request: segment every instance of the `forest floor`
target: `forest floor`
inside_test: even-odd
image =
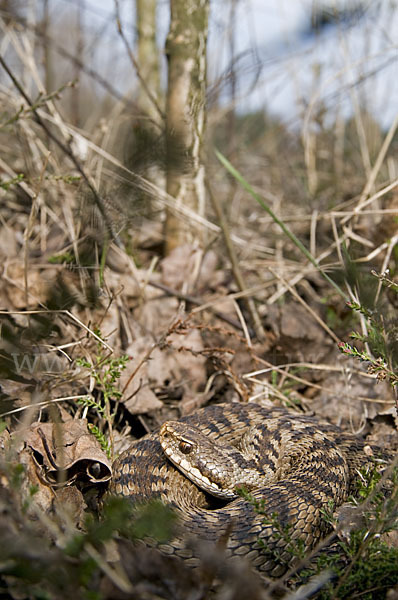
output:
[[[6,552],[2,560],[3,592],[15,598],[52,596],[114,598],[240,598],[244,588],[252,598],[291,597],[288,583],[281,580],[266,587],[247,569],[230,571],[224,564],[218,583],[204,571],[202,576],[150,549],[138,548],[124,540],[115,541],[117,524],[106,543],[87,517],[94,514],[112,473],[112,459],[136,439],[160,426],[165,420],[178,418],[213,402],[254,401],[264,406],[286,406],[294,412],[312,414],[366,438],[369,443],[392,449],[398,446],[396,405],[387,367],[376,371],[371,361],[359,361],[339,347],[361,324],[355,313],[311,264],[293,255],[294,247],[275,250],[280,241],[263,222],[251,231],[250,244],[239,247],[239,266],[245,277],[246,291],[239,290],[219,235],[205,253],[193,244],[178,248],[164,259],[159,254],[161,223],[147,218],[139,219],[138,232],[132,224],[127,231],[135,243],[133,255],[115,245],[104,247],[93,222],[80,227],[77,246],[70,242],[70,225],[78,214],[65,202],[54,203],[34,214],[16,184],[2,204],[0,245],[3,267],[1,278],[1,368],[3,475],[1,529]],[[334,275],[340,284],[345,276],[363,306],[375,298],[380,280],[351,262]],[[382,287],[377,311],[391,310],[394,292]],[[257,336],[245,298],[254,296],[261,329]],[[384,336],[388,338],[388,322],[384,321]],[[371,268],[382,270],[378,259]],[[367,326],[369,340],[373,324]]]
[[[105,155],[97,131],[80,160],[86,173],[100,182],[103,206],[93,196],[79,173],[52,144],[27,111],[5,125],[1,134],[5,152],[1,160],[0,249],[0,321],[1,433],[0,597],[25,598],[135,598],[140,599],[253,598],[396,598],[398,547],[394,535],[398,502],[396,488],[385,497],[372,479],[362,495],[367,497],[377,487],[366,508],[377,526],[357,527],[349,539],[341,539],[342,563],[320,565],[309,575],[298,574],[266,584],[244,566],[234,570],[218,555],[216,572],[193,572],[183,564],[117,535],[126,528],[126,506],[99,515],[100,502],[112,475],[112,460],[135,440],[168,421],[215,402],[257,402],[264,406],[284,406],[297,413],[311,414],[365,438],[370,444],[393,450],[398,447],[396,398],[397,370],[397,228],[398,198],[385,161],[371,184],[358,172],[359,151],[348,150],[344,161],[336,162],[328,133],[317,138],[318,165],[306,171],[300,138],[272,122],[242,133],[233,160],[253,189],[248,193],[217,160],[209,140],[209,180],[222,209],[214,204],[202,221],[178,212],[184,227],[197,231],[192,243],[178,247],[165,257],[162,251],[166,199],[159,186],[142,186],[143,180],[111,154]],[[225,146],[220,131],[214,136],[218,147]],[[109,240],[109,222],[118,238]],[[256,193],[270,210],[256,203]],[[250,115],[242,125],[254,127]],[[8,111],[18,110],[16,99]]]

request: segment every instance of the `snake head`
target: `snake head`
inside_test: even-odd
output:
[[[166,456],[184,475],[204,491],[216,497],[228,500],[233,499],[238,496],[235,490],[238,486],[248,483],[241,478],[242,455],[233,447],[220,444],[206,436],[198,428],[179,421],[167,421],[161,428],[159,434],[159,441]]]

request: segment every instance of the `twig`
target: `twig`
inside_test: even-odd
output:
[[[247,379],[261,385],[268,385],[268,382],[260,380],[255,376],[274,371],[284,376],[306,386],[323,392],[331,396],[336,396],[336,390],[331,388],[324,387],[323,385],[317,384],[296,375],[290,372],[285,371],[285,369],[275,365],[257,355],[253,355],[253,357],[258,363],[266,365],[267,369],[254,372],[242,376],[242,379]],[[348,393],[344,393],[346,398],[374,404],[391,404],[384,398],[371,398]],[[369,375],[365,373],[361,373],[359,374],[365,377],[369,377]],[[293,363],[286,365],[288,367],[293,366],[297,363]],[[308,368],[314,368],[313,365],[308,365]],[[377,379],[374,375],[372,379]]]
[[[368,196],[375,183],[375,181],[382,165],[388,149],[393,139],[395,133],[398,127],[398,114],[397,114],[385,138],[372,170],[361,195],[358,204],[350,217],[346,217],[342,220],[342,224],[346,223],[351,217],[360,213],[361,209],[365,204]]]
[[[112,223],[109,219],[105,209],[103,199],[100,197],[83,168],[71,149],[60,140],[44,122],[35,108],[33,102],[14,75],[0,54],[0,63],[9,76],[15,86],[21,95],[30,107],[32,111],[33,117],[36,122],[43,130],[46,134],[70,159],[84,180],[93,195],[93,198],[103,218],[109,235],[112,240],[113,240],[121,247],[121,243],[113,229]]]
[[[61,56],[67,59],[77,67],[81,71],[96,82],[113,97],[120,102],[131,109],[138,110],[138,104],[118,91],[109,81],[105,79],[95,70],[88,66],[77,56],[71,53],[66,49],[57,43],[55,39],[33,24],[27,23],[25,19],[18,15],[13,15],[13,19],[27,29],[33,30],[45,47],[51,45],[51,49],[58,53]],[[159,124],[147,114],[141,116],[152,123],[151,124],[159,128]]]
[[[336,343],[340,343],[341,341],[334,333],[310,306],[306,303],[292,286],[281,276],[277,273],[270,267],[268,267],[269,271],[278,279],[280,280],[289,291],[303,306],[311,315],[315,320],[326,332]]]
[[[161,290],[167,294],[175,297],[186,302],[193,304],[196,306],[202,306],[202,301],[197,298],[172,289],[165,285],[151,280],[147,282],[151,286]],[[209,310],[218,318],[226,322],[231,325],[235,328],[239,330],[243,330],[241,324],[224,313],[216,311],[209,306]],[[253,330],[248,329],[250,335],[254,334]]]
[[[23,315],[40,314],[54,314],[67,315],[76,322],[91,335],[101,344],[104,346],[112,353],[114,352],[111,346],[86,325],[76,316],[69,310],[65,309],[56,309],[54,310],[14,310],[10,311],[6,310],[0,310],[0,314],[8,315],[19,314]]]
[[[242,186],[262,207],[272,218],[277,225],[281,228],[284,233],[305,256],[326,280],[344,300],[346,296],[338,284],[331,279],[320,265],[318,260],[315,259],[312,255],[297,237],[276,215],[266,203],[260,195],[255,192],[253,188],[243,177],[235,167],[217,150],[215,150],[216,156],[230,174],[238,180]]]
[[[232,243],[228,225],[217,197],[213,193],[209,181],[207,180],[206,184],[213,207],[216,213],[223,236],[225,245],[230,261],[235,281],[240,291],[245,291],[246,287],[243,276],[240,269],[238,259],[234,247]],[[244,301],[253,323],[256,334],[259,341],[263,341],[267,338],[254,302],[253,298],[245,297]]]
[[[155,108],[159,115],[162,121],[165,122],[166,117],[164,113],[161,109],[155,97],[147,85],[145,80],[141,75],[139,66],[124,34],[120,19],[119,2],[118,0],[114,0],[116,13],[116,21],[118,32],[124,44],[130,60],[134,67],[137,76],[145,92]]]

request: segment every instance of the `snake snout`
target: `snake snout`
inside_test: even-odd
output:
[[[187,455],[192,453],[195,445],[191,438],[183,435],[181,431],[178,430],[178,423],[172,422],[170,421],[163,424],[160,430],[159,435],[160,442],[164,451],[169,455],[173,448],[182,454]]]

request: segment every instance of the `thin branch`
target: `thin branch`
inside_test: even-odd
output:
[[[240,183],[249,193],[272,218],[276,224],[278,224],[284,233],[306,257],[310,262],[320,273],[343,299],[347,299],[344,293],[341,289],[327,274],[321,267],[318,262],[306,248],[293,232],[288,229],[284,222],[279,219],[261,197],[255,192],[253,188],[233,166],[217,149],[215,151],[216,156],[230,174],[234,176]]]
[[[68,60],[79,70],[83,72],[89,77],[95,81],[112,96],[122,103],[126,106],[137,111],[139,110],[137,104],[120,92],[107,80],[95,70],[85,64],[80,58],[58,44],[54,38],[46,33],[39,27],[28,23],[22,17],[14,16],[15,21],[27,29],[33,30],[41,42],[45,47],[51,45],[51,49],[64,58]],[[148,120],[155,126],[159,128],[159,124],[148,115],[139,113],[139,116]]]
[[[161,283],[150,280],[149,279],[148,284],[149,285],[163,291],[168,295],[172,296],[189,303],[199,307],[203,304],[201,300],[197,298],[180,292],[172,289],[165,285]],[[226,314],[215,310],[210,306],[206,307],[218,318],[226,322],[231,325],[235,328],[239,330],[244,330],[240,323]],[[254,332],[250,329],[249,330],[250,335],[253,335]]]
[[[165,122],[166,115],[161,109],[158,103],[156,98],[147,85],[145,80],[141,75],[139,66],[130,47],[126,38],[121,24],[119,6],[119,0],[114,0],[116,13],[116,21],[118,32],[125,46],[127,53],[134,68],[137,76],[145,92],[157,111],[162,121]]]
[[[99,195],[84,170],[82,166],[74,154],[70,147],[69,147],[55,135],[38,114],[33,102],[6,63],[3,57],[0,54],[0,63],[12,81],[14,85],[24,99],[31,108],[33,117],[35,121],[43,130],[46,134],[61,150],[64,154],[68,156],[84,180],[93,195],[93,198],[101,214],[110,237],[119,247],[121,244],[115,232],[106,212],[103,200]]]
[[[217,216],[220,228],[222,232],[227,253],[231,262],[231,266],[235,281],[240,291],[244,292],[247,288],[240,268],[238,259],[231,238],[228,226],[221,205],[215,195],[213,193],[209,181],[207,181],[207,188],[212,204]],[[252,297],[244,297],[244,302],[250,315],[258,340],[265,340],[266,336],[260,317],[257,311],[256,306]]]

